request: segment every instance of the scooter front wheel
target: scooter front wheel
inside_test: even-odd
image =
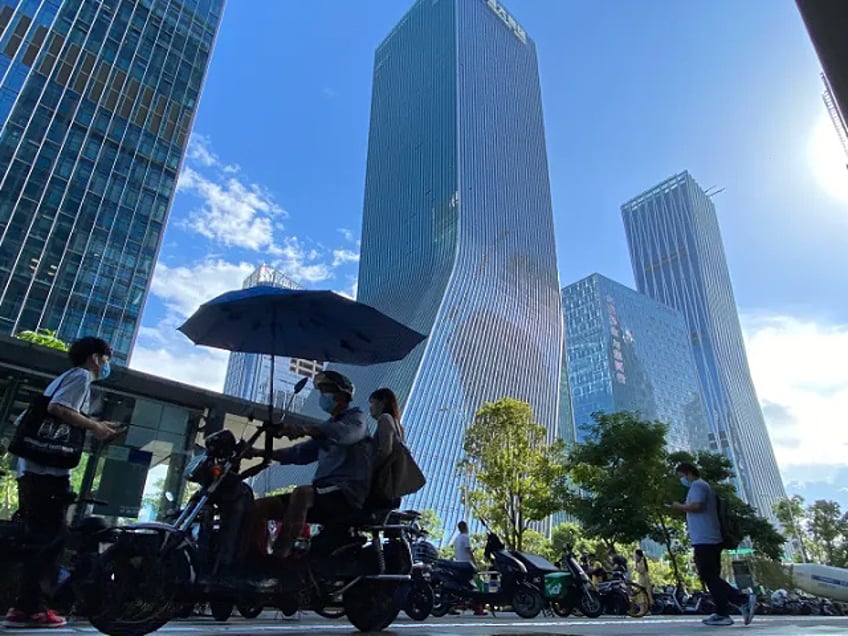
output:
[[[580,600],[579,607],[581,613],[588,618],[597,618],[603,613],[604,607],[600,594],[594,590],[585,590]]]

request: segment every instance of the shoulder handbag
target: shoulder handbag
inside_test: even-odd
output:
[[[395,423],[395,437],[391,451],[381,466],[377,469],[372,490],[375,495],[386,500],[392,500],[419,491],[426,483],[426,479],[403,441],[396,420]]]
[[[50,415],[47,410],[51,400],[71,372],[67,372],[51,395],[40,394],[34,398],[20,420],[8,450],[11,454],[49,467],[68,469],[76,467],[80,461],[85,441],[85,429],[73,426]]]

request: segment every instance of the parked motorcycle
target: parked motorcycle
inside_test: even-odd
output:
[[[432,614],[438,617],[443,616],[456,606],[482,606],[487,605],[500,608],[510,608],[522,618],[534,618],[544,609],[545,601],[541,590],[531,582],[525,564],[507,550],[495,533],[489,532],[485,552],[487,560],[493,563],[493,571],[486,573],[489,578],[487,584],[477,587],[474,582],[476,571],[473,564],[446,560],[438,560],[433,563],[431,578],[435,601]]]
[[[399,613],[412,581],[412,563],[409,545],[402,531],[419,515],[388,510],[363,511],[354,518],[333,520],[303,546],[298,556],[283,562],[273,555],[252,564],[242,558],[243,522],[251,506],[252,492],[244,482],[268,466],[268,460],[243,472],[239,469],[247,451],[264,434],[266,455],[270,457],[275,429],[267,421],[247,440],[237,441],[228,429],[208,436],[205,453],[190,463],[186,477],[201,486],[174,524],[154,523],[133,524],[119,531],[116,544],[100,558],[91,589],[94,610],[90,617],[93,626],[104,633],[118,635],[145,633],[158,629],[173,617],[176,609],[199,599],[226,603],[271,606],[287,611],[308,610],[318,611],[341,604],[349,621],[361,631],[380,631],[389,625]],[[196,518],[211,506],[216,507],[221,521],[214,559],[202,558],[190,529]]]
[[[562,572],[566,573],[570,576],[561,582],[562,588],[560,598],[551,602],[551,610],[560,617],[568,617],[577,609],[585,616],[591,618],[598,618],[603,612],[604,606],[600,595],[594,588],[589,577],[575,556],[572,546],[567,544],[563,549],[563,555],[559,563]]]
[[[101,548],[114,540],[114,533],[102,517],[87,516],[71,524],[66,535],[63,558],[60,565],[56,586],[52,592],[52,607],[64,614],[85,614],[87,610],[83,602],[84,596],[83,589],[98,558]],[[7,607],[12,605],[17,589],[19,568],[36,552],[50,548],[50,544],[32,542],[23,523],[15,517],[10,521],[0,521],[0,561],[3,565],[4,574],[0,582],[0,588]],[[89,497],[78,497],[76,493],[69,491],[67,505],[107,505],[107,502]]]

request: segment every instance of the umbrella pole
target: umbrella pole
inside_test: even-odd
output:
[[[270,361],[270,372],[271,376],[270,381],[269,403],[268,412],[268,417],[269,425],[273,424],[274,399],[275,363],[275,357],[272,353]]]

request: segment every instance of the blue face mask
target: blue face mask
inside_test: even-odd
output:
[[[336,409],[336,402],[334,394],[321,394],[319,400],[319,405],[322,410],[331,415]]]
[[[111,371],[110,362],[106,361],[101,368],[99,375],[97,379],[102,381],[107,379],[110,375]]]
[[[686,488],[689,488],[691,485],[689,481],[685,476],[680,476],[680,484]]]

